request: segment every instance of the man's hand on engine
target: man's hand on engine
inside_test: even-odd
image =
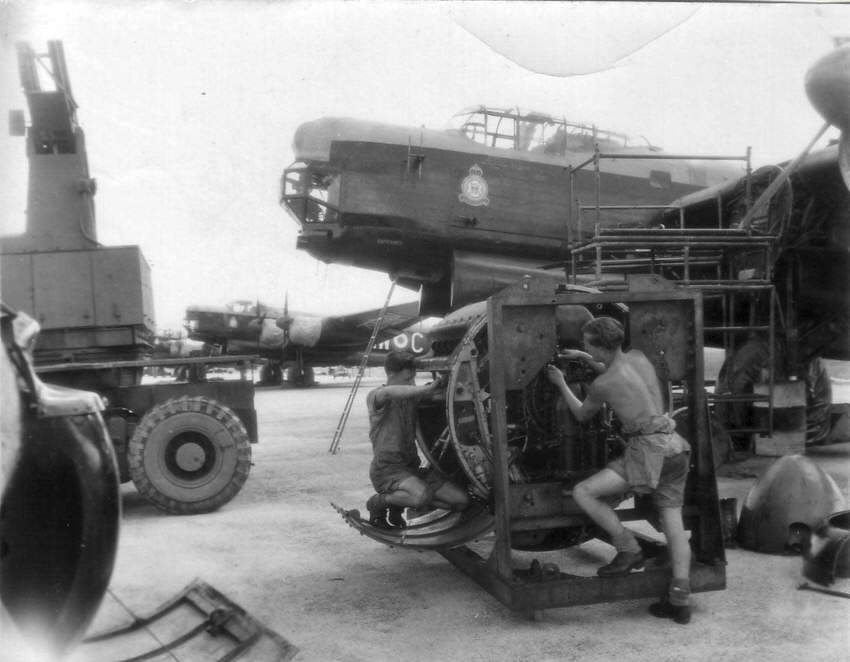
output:
[[[546,376],[551,383],[557,387],[566,386],[566,382],[562,371],[556,366],[552,364],[546,365]]]
[[[444,389],[448,385],[449,375],[450,374],[446,373],[441,375],[429,384],[433,392],[437,392]]]
[[[578,360],[592,361],[593,360],[590,354],[581,350],[573,349],[563,349],[558,354],[559,358],[565,359]]]

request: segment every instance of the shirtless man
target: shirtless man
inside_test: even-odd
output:
[[[623,455],[595,474],[574,487],[572,497],[594,522],[608,533],[617,553],[612,562],[598,569],[598,574],[604,577],[619,576],[644,569],[644,558],[640,547],[632,533],[624,527],[605,497],[630,493],[651,494],[659,513],[662,530],[666,537],[672,563],[673,576],[668,595],[649,609],[654,615],[673,618],[677,623],[686,624],[690,619],[689,595],[690,545],[683,525],[682,510],[685,483],[689,466],[690,445],[675,431],[675,423],[664,411],[660,385],[653,366],[640,350],[622,351],[624,329],[614,318],[600,317],[586,323],[582,328],[585,351],[569,350],[563,355],[584,360],[600,374],[591,384],[583,403],[568,388],[561,370],[551,365],[547,367],[547,377],[559,390],[573,415],[580,421],[589,420],[606,402],[621,422],[627,444]]]
[[[427,506],[460,511],[469,506],[469,496],[465,491],[447,480],[434,468],[421,472],[415,438],[416,432],[417,401],[444,388],[444,383],[441,379],[422,386],[415,386],[414,356],[410,352],[390,351],[385,360],[386,384],[371,391],[367,396],[371,439],[374,454],[370,469],[370,478],[377,493],[367,501],[371,525],[381,528],[400,528],[406,525],[402,515],[405,507],[421,508]]]

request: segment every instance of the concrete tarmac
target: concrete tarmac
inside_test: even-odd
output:
[[[435,552],[418,552],[384,547],[349,528],[329,504],[362,509],[372,491],[367,474],[372,451],[368,440],[365,395],[378,381],[362,383],[337,455],[329,455],[328,449],[351,384],[325,384],[307,390],[257,389],[260,443],[253,447],[253,469],[238,497],[215,513],[185,517],[164,515],[140,497],[131,484],[123,486],[123,519],[117,562],[109,593],[89,632],[102,630],[129,619],[123,605],[138,615],[153,610],[196,578],[203,579],[300,649],[296,661],[517,661],[577,660],[582,662],[625,661],[726,661],[753,660],[831,662],[850,659],[850,600],[799,589],[803,560],[798,556],[769,555],[727,548],[727,590],[695,594],[692,623],[685,627],[647,614],[648,599],[546,610],[537,622],[507,608]],[[737,498],[739,507],[756,479],[775,458],[754,457],[719,472],[719,496]],[[593,574],[594,568],[610,560],[610,548],[597,541],[565,551],[545,553],[565,572]],[[850,496],[850,443],[813,448],[808,454],[835,479],[846,497]],[[535,555],[518,558],[522,568]]]

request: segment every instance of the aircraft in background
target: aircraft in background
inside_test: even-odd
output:
[[[269,384],[281,385],[285,375],[287,383],[298,386],[308,386],[314,383],[314,367],[359,365],[381,310],[375,309],[339,316],[325,316],[289,311],[286,303],[282,308],[251,301],[238,300],[219,306],[190,306],[186,309],[185,320],[188,337],[222,354],[256,354],[267,360],[261,371],[261,382]],[[388,306],[376,339],[378,343],[391,339],[419,320],[417,302]],[[378,349],[370,354],[368,365],[382,365],[384,351]]]
[[[296,245],[322,261],[353,265],[390,273],[399,285],[420,291],[420,315],[442,315],[507,284],[549,262],[564,258],[568,247],[593,233],[594,223],[578,205],[629,203],[632,209],[609,210],[604,224],[630,226],[650,223],[658,207],[696,190],[741,177],[742,168],[730,161],[668,157],[660,148],[617,132],[541,113],[481,106],[458,113],[447,130],[431,130],[343,118],[324,118],[300,125],[292,142],[296,161],[284,171],[280,201],[302,227]],[[588,167],[598,152],[619,157],[597,161],[599,169]]]
[[[163,358],[168,359],[172,358],[195,357],[207,355],[204,342],[190,339],[185,328],[181,329],[168,329],[158,330],[154,337],[154,342],[151,354],[152,358]]]

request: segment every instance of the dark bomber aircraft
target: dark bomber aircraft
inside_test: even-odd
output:
[[[483,296],[545,262],[563,258],[568,245],[593,231],[592,222],[580,223],[575,203],[595,201],[598,187],[600,204],[664,205],[688,193],[741,176],[740,168],[718,161],[665,159],[662,149],[615,132],[540,113],[477,107],[455,115],[451,128],[442,131],[403,127],[345,118],[324,118],[301,125],[294,136],[295,162],[283,173],[282,202],[302,226],[297,245],[321,260],[385,271],[397,278],[398,284],[421,291],[421,315],[441,315]],[[619,210],[608,223],[615,225],[645,224],[656,209]],[[570,168],[592,159],[597,144],[602,152],[623,155],[600,163],[598,180],[592,168],[577,171],[571,191]]]
[[[234,301],[221,306],[189,306],[186,311],[186,326],[190,339],[219,346],[223,353],[240,354],[257,354],[269,360],[262,372],[263,382],[280,384],[283,377],[283,369],[287,367],[287,381],[294,385],[309,385],[313,383],[313,366],[358,365],[381,310],[377,309],[340,316],[322,316],[288,311],[288,304],[281,308],[250,301]],[[388,307],[376,340],[380,342],[394,337],[418,319],[418,304],[414,302]],[[375,353],[375,361],[380,362],[382,353]]]
[[[710,161],[666,155],[652,145],[637,145],[625,136],[546,115],[480,107],[458,114],[454,126],[444,132],[327,117],[301,125],[294,136],[295,162],[284,171],[280,201],[302,227],[297,245],[319,259],[388,272],[400,285],[420,290],[420,315],[443,314],[484,298],[526,274],[540,275],[542,266],[570,259],[571,251],[591,241],[597,228],[678,228],[690,235],[712,229],[765,238],[770,257],[761,277],[770,279],[778,294],[777,352],[783,377],[805,377],[810,399],[820,411],[818,439],[828,427],[829,384],[819,357],[850,360],[850,306],[845,287],[850,280],[850,197],[846,185],[850,170],[850,48],[844,46],[818,61],[808,73],[805,85],[811,101],[827,121],[842,130],[841,148],[837,144],[761,170],[743,175],[728,156]],[[728,349],[724,375],[732,394],[749,391],[772,351],[748,342]],[[706,308],[707,325],[724,328],[720,306]],[[596,220],[582,215],[596,200],[604,211]],[[578,271],[575,283],[592,284],[594,273]],[[751,203],[762,194],[768,202],[755,217]],[[755,270],[732,267],[733,278]],[[647,243],[637,251],[650,252],[655,245]]]

